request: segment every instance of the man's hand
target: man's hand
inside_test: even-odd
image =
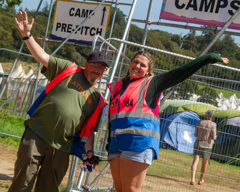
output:
[[[99,163],[99,157],[94,155],[92,155],[89,159],[89,156],[85,156],[83,159],[83,161],[86,165],[90,165],[93,166],[93,170]]]
[[[29,36],[34,22],[34,18],[33,17],[30,23],[28,21],[28,17],[26,12],[22,13],[21,10],[17,15],[17,17],[15,17],[15,21],[19,30],[23,37]]]

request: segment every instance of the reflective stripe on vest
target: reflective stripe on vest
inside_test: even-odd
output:
[[[159,101],[158,99],[156,108],[148,113],[148,111],[145,113],[142,112],[142,107],[143,105],[147,106],[146,99],[145,101],[146,96],[146,92],[147,90],[143,91],[139,93],[139,97],[136,111],[125,112],[121,112],[112,114],[110,114],[110,121],[115,119],[118,118],[132,117],[139,118],[145,118],[150,119],[154,121],[159,121]],[[113,84],[109,86],[113,92],[114,93],[122,86],[122,82],[114,82],[116,83],[111,83]],[[148,78],[145,78],[141,85],[140,90],[144,89],[147,84],[149,85],[150,81],[152,77]],[[111,105],[110,106],[111,108]]]
[[[146,129],[132,128],[126,128],[124,129],[117,129],[113,132],[112,130],[111,133],[111,137],[114,137],[114,135],[126,134],[141,135],[146,136],[153,137],[160,140],[160,133],[156,133],[155,131],[145,130]]]
[[[123,113],[124,112],[110,115],[110,121],[115,119],[118,118],[132,117],[139,118],[145,118],[150,119],[154,121],[159,121],[159,117],[155,115],[147,113],[137,112],[133,112]]]

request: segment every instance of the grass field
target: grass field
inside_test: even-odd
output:
[[[154,161],[154,162],[150,167],[147,174],[153,178],[157,179],[158,177],[165,178],[179,178],[183,179],[190,180],[190,170],[192,162],[193,156],[192,154],[188,154],[170,150],[160,149],[159,154],[158,160]],[[213,184],[235,189],[237,184],[239,183],[240,179],[240,167],[219,163],[211,159],[208,169],[206,177],[207,182]],[[24,126],[23,125],[24,119],[17,117],[1,113],[0,126],[0,132],[7,133],[11,135],[21,136],[24,130]],[[8,145],[12,145],[16,147],[19,145],[20,139],[4,136],[0,135],[0,142],[7,143]],[[196,178],[198,178],[200,173],[201,164],[200,162],[197,171]],[[224,179],[224,183],[220,181]]]
[[[211,88],[214,89],[217,93],[218,94],[222,93],[225,98],[228,98],[234,94],[239,98],[240,98],[240,92],[234,91],[230,91],[222,89],[215,88]],[[197,85],[199,86],[199,89],[201,89],[205,87],[201,85]]]
[[[149,168],[148,173],[150,175],[154,176],[175,177],[180,177],[188,179],[190,179],[190,177],[191,171],[190,173],[191,166],[193,159],[193,155],[175,151],[163,149],[160,149],[158,161],[154,161],[153,165]],[[233,185],[234,181],[239,182],[240,176],[240,167],[220,163],[213,160],[210,160],[210,164],[208,167],[207,172],[206,179],[208,183],[216,184],[226,186],[231,188]],[[196,178],[199,178],[201,166],[201,162],[200,160],[197,171]],[[218,182],[224,179],[224,183]]]
[[[24,131],[24,119],[23,119],[19,117],[13,116],[6,113],[0,113],[1,114],[0,119],[0,132],[16,136],[21,137]],[[18,147],[19,143],[20,143],[20,139],[12,137],[2,136],[0,134],[0,141],[4,142],[10,145],[12,145],[16,147]]]

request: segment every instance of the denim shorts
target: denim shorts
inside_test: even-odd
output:
[[[140,152],[128,151],[120,151],[116,153],[109,153],[109,158],[108,158],[109,160],[119,156],[121,156],[127,159],[150,165],[152,164],[152,160],[153,160],[154,153],[153,149],[149,148],[144,151]]]

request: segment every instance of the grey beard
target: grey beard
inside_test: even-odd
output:
[[[90,77],[87,78],[87,79],[91,85],[96,85],[99,79],[97,78],[98,79],[93,79]]]

